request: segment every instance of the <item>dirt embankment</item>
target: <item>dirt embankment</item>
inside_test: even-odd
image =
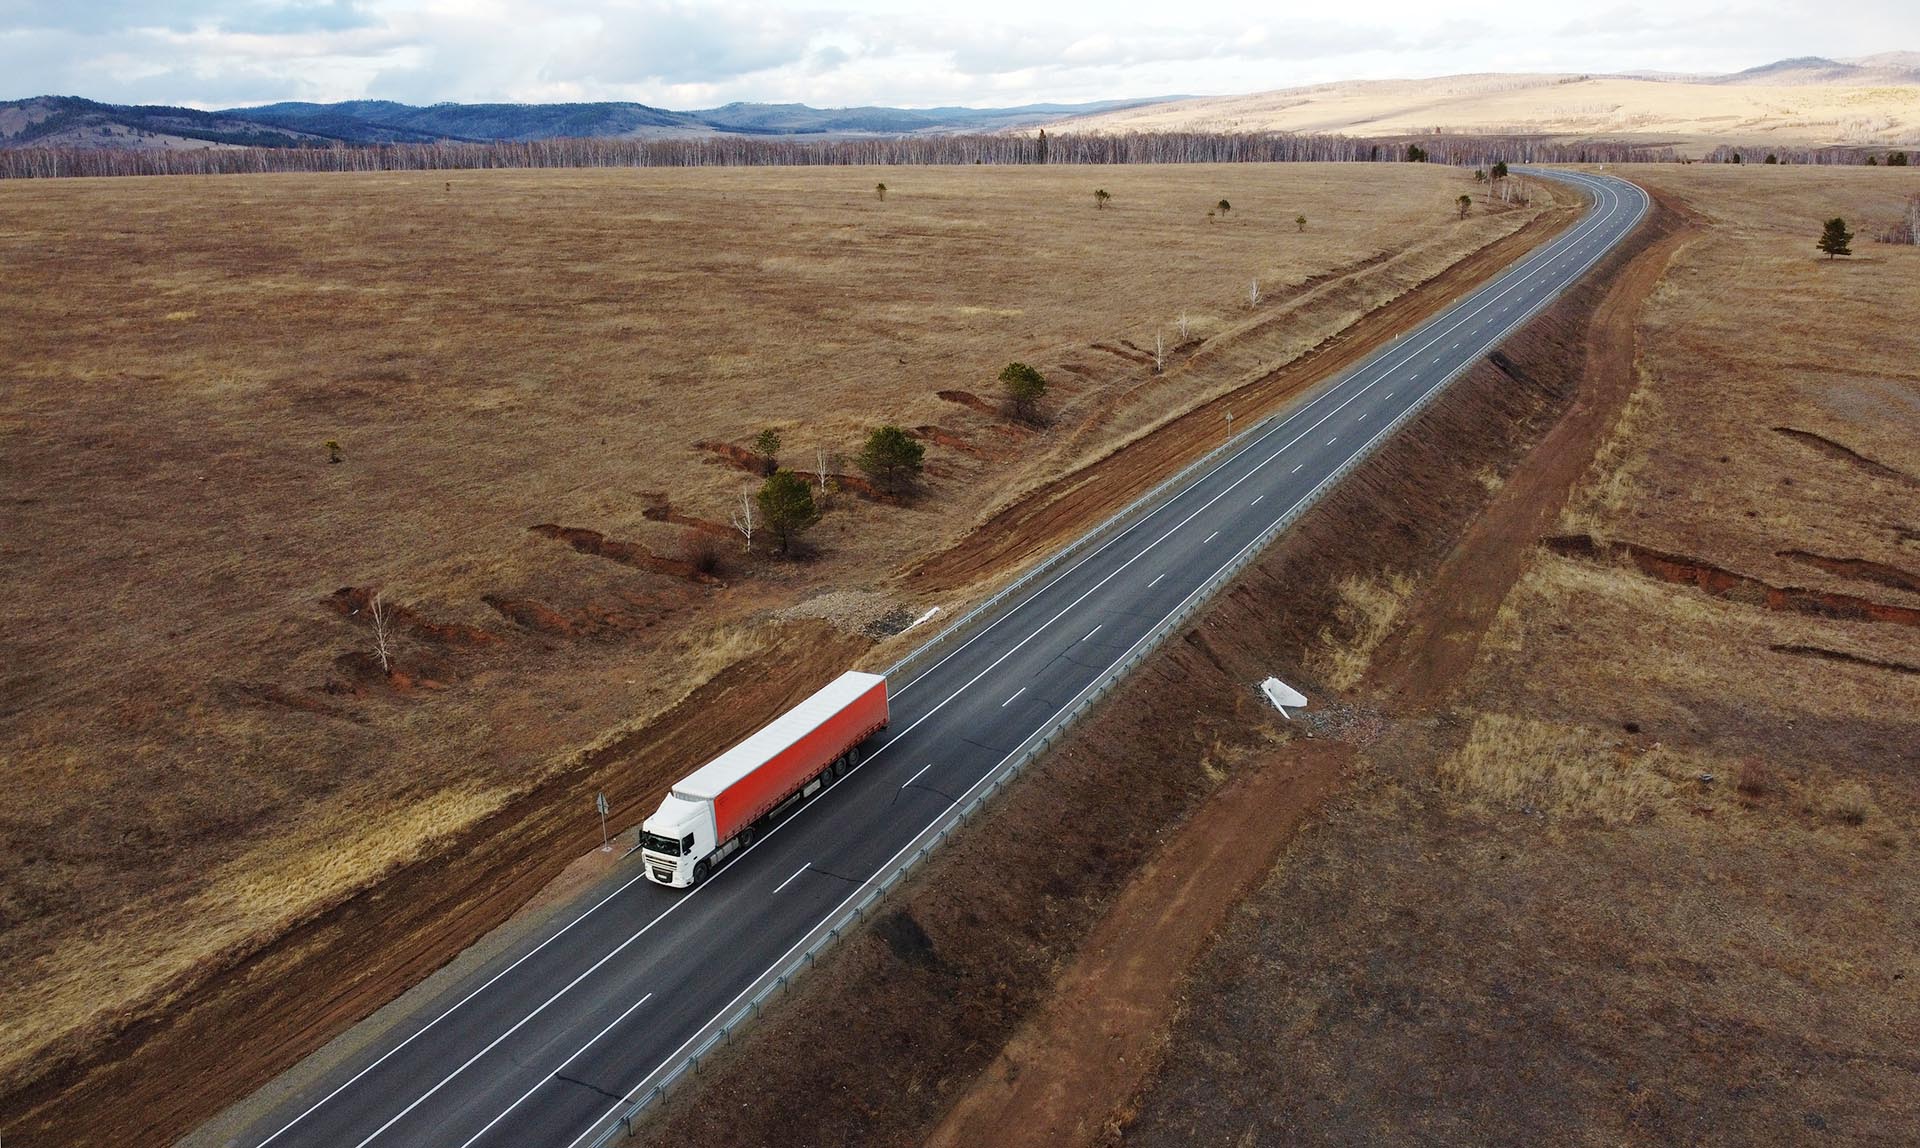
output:
[[[1510,348],[1509,368],[1473,371],[1284,536],[1187,630],[1164,645],[1053,753],[1035,765],[987,817],[968,827],[897,896],[882,922],[836,949],[788,1002],[706,1070],[702,1084],[669,1100],[647,1133],[656,1142],[749,1145],[780,1139],[819,1144],[916,1144],[933,1132],[937,1142],[1074,1143],[1124,1120],[1126,1102],[1155,1064],[1180,974],[1235,901],[1240,864],[1222,870],[1222,888],[1194,897],[1184,880],[1210,848],[1272,858],[1346,753],[1370,740],[1379,720],[1335,707],[1297,724],[1282,722],[1254,687],[1274,671],[1320,692],[1305,664],[1310,651],[1350,624],[1341,585],[1392,568],[1421,579],[1442,565],[1493,497],[1482,474],[1508,471],[1576,397],[1578,376],[1545,385],[1536,371],[1563,350],[1555,340],[1522,335]],[[1603,286],[1568,296],[1541,325],[1576,329],[1606,293]],[[1284,789],[1293,794],[1251,816],[1241,797]],[[1616,270],[1662,235],[1656,227],[1602,270]]]
[[[1044,485],[973,530],[952,547],[917,564],[910,573],[915,589],[927,594],[969,585],[1050,551],[1120,509],[1187,462],[1218,446],[1225,436],[1227,411],[1245,425],[1278,409],[1295,396],[1360,361],[1393,335],[1417,325],[1565,227],[1578,213],[1574,207],[1551,212],[1455,264],[1412,291],[1370,311],[1356,323],[1253,384],[1236,389],[1147,434],[1093,464]],[[963,392],[942,392],[941,397],[970,406],[985,407],[981,400]]]

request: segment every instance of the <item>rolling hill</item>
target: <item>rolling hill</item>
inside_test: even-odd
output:
[[[1892,52],[1849,61],[1812,57],[1789,59],[1724,76],[1682,76],[1646,73],[1617,75],[1488,73],[1423,79],[1345,82],[1280,89],[1246,95],[1185,99],[1069,119],[1058,124],[1061,131],[1292,131],[1394,136],[1429,133],[1637,139],[1696,152],[1724,143],[1740,146],[1911,145],[1920,141],[1920,53]]]
[[[76,97],[45,96],[0,103],[0,147],[173,148],[235,146],[288,147],[401,143],[519,141],[562,138],[681,138],[720,135],[835,137],[996,131],[1148,105],[1153,100],[1118,100],[1081,104],[1036,104],[1005,108],[944,107],[925,109],[878,107],[819,109],[801,104],[734,103],[706,110],[672,111],[632,102],[537,104],[438,104],[421,106],[376,99],[325,104],[293,102],[207,112],[179,107],[110,105]]]

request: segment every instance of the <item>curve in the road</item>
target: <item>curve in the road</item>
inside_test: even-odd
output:
[[[576,1144],[595,1136],[655,1074],[676,1062],[756,982],[898,860],[913,841],[990,781],[1037,731],[1051,728],[1241,556],[1262,544],[1272,527],[1311,502],[1397,423],[1603,258],[1649,210],[1646,193],[1624,180],[1562,172],[1544,174],[1585,189],[1592,203],[1577,223],[1481,288],[1322,388],[1294,411],[1253,432],[1217,465],[1124,530],[1055,574],[895,691],[892,729],[871,741],[867,761],[691,892],[669,891],[633,876],[579,914],[557,922],[496,959],[271,1118],[241,1143],[265,1146],[486,1145]]]

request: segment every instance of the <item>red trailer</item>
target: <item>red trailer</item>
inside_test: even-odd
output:
[[[659,810],[642,827],[643,862],[650,880],[680,888],[696,883],[734,851],[751,843],[759,828],[789,804],[810,796],[856,763],[859,744],[887,724],[889,713],[885,678],[873,673],[848,672],[672,787]]]

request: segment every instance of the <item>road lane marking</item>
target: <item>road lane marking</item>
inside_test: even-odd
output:
[[[649,991],[589,1040],[533,1087],[523,1094],[461,1145],[461,1148],[469,1148],[523,1102],[565,1070],[571,1063],[616,1026],[649,1000],[655,994]]]
[[[1100,623],[1095,626],[1093,630],[1088,633],[1082,640],[1083,641],[1090,640],[1102,627],[1105,623]]]
[[[1004,708],[1024,692],[1026,687],[1023,686],[1018,689],[1015,694],[1006,699],[1002,704],[1002,708]]]
[[[905,782],[899,788],[905,788],[912,785],[921,776],[931,768],[932,763],[929,763],[924,766]]]
[[[1264,495],[1260,495],[1255,497],[1249,505],[1251,506],[1256,505],[1264,498]]]
[[[1166,575],[1164,572],[1157,576],[1148,584],[1149,588],[1157,585]]]
[[[770,895],[776,895],[792,882],[811,868],[811,861],[803,865],[773,890]],[[916,778],[920,775],[916,774]]]
[[[1335,444],[1338,440],[1338,435],[1328,439],[1326,445],[1330,446]]]
[[[1299,472],[1303,468],[1304,464],[1297,464],[1290,472],[1290,474]]]
[[[1217,530],[1212,533],[1203,541],[1203,545],[1212,541],[1221,532]]]

